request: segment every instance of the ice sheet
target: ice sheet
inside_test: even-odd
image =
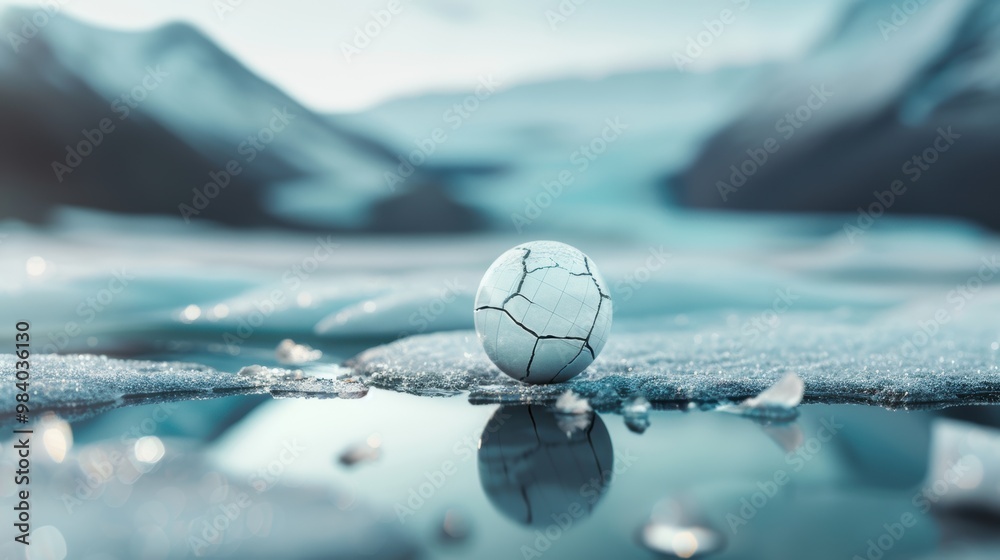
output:
[[[235,394],[270,393],[276,396],[312,396],[354,398],[364,396],[367,387],[354,381],[324,378],[307,375],[298,370],[249,366],[236,373],[228,373],[206,366],[187,363],[111,359],[92,355],[36,355],[31,357],[29,386],[31,418],[36,418],[41,411],[55,411],[70,419],[83,412],[93,413],[99,409],[137,403],[212,398]],[[12,382],[0,385],[0,423],[15,421],[15,393],[19,391]],[[15,360],[13,355],[0,355],[0,378],[13,380]]]
[[[473,337],[473,292],[492,259],[518,242],[506,234],[445,238],[363,238],[227,232],[200,225],[185,229],[70,212],[57,225],[47,229],[10,222],[0,224],[5,239],[0,262],[11,274],[0,277],[0,307],[8,314],[0,329],[12,341],[14,321],[31,320],[32,353],[98,353],[208,360],[172,350],[178,338],[198,341],[206,355],[225,356],[228,371],[271,358],[279,339],[306,341],[330,356],[343,356],[347,341],[364,347],[401,339],[363,354],[355,362],[373,385],[424,395],[471,393],[472,401],[553,400],[569,387],[604,411],[640,394],[655,403],[748,398],[792,371],[804,377],[807,398],[908,406],[995,399],[1000,335],[1000,238],[956,224],[884,219],[853,241],[845,237],[841,218],[676,216],[644,238],[565,238],[591,255],[606,277],[614,304],[614,328],[607,348],[593,368],[569,386],[526,388],[498,375]],[[286,392],[267,379],[244,379],[187,364],[135,365],[111,361],[103,373],[93,358],[40,358],[40,400],[59,394],[52,407],[104,406],[132,398],[165,398],[176,393],[198,398],[233,391],[338,393],[340,388],[319,380],[295,380]],[[33,276],[25,265],[38,255],[46,269]],[[10,420],[9,385],[0,394]],[[4,355],[0,372],[9,373],[14,360]],[[148,367],[178,375],[147,377]]]
[[[741,344],[740,326],[714,325],[691,330],[627,332],[612,336],[604,352],[587,371],[565,384],[525,386],[500,373],[489,361],[471,330],[411,337],[368,350],[349,362],[369,385],[422,395],[441,395],[469,391],[472,402],[551,402],[568,389],[587,399],[599,410],[617,410],[629,397],[640,396],[660,405],[690,401],[708,402],[741,400],[760,393],[790,372],[798,373],[805,382],[805,401],[869,403],[892,407],[922,407],[974,402],[994,402],[1000,398],[1000,356],[995,347],[996,331],[968,326],[945,326],[922,347],[905,345],[914,335],[913,325],[875,322],[866,325],[817,323],[804,319],[785,318],[783,324],[751,347]]]

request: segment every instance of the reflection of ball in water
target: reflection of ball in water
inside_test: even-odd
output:
[[[611,440],[603,421],[595,413],[589,426],[567,433],[560,424],[558,415],[550,408],[537,405],[517,405],[498,408],[481,436],[478,457],[480,481],[488,498],[504,515],[520,523],[536,526],[548,526],[567,514],[574,520],[589,513],[604,493],[612,475],[613,451]]]
[[[578,374],[591,364],[606,342],[612,322],[612,306],[609,292],[595,264],[584,254],[571,246],[551,241],[535,241],[518,246],[502,254],[487,271],[479,287],[475,304],[475,324],[478,336],[489,358],[505,373],[516,379],[530,383],[548,383],[565,381]]]

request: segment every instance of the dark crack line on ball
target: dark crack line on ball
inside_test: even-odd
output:
[[[536,272],[540,270],[559,268],[557,269],[563,269],[562,265],[556,264],[552,264],[554,265],[540,266],[530,270],[527,270],[526,273],[529,274]]]
[[[518,380],[522,381],[530,377],[530,372],[532,364],[536,356],[538,345],[541,338],[536,338],[530,357],[525,370],[525,375]]]
[[[583,337],[569,336],[545,335],[540,335],[513,317],[513,315],[507,310],[505,308],[493,306],[482,306],[475,309],[475,311],[494,310],[502,312],[508,316],[511,320],[514,323],[523,330],[538,339],[573,340],[587,342],[587,339]]]
[[[591,278],[600,296],[593,320],[583,344],[574,357],[561,368],[549,381],[550,384],[560,377],[567,367],[574,363],[586,349],[590,352],[592,359],[596,359],[596,354],[590,343],[590,339],[596,326],[597,320],[600,314],[604,299],[610,300],[610,296],[602,292],[599,284],[591,271],[588,258],[584,256],[584,262],[587,273]]]
[[[517,295],[521,295],[520,293],[529,273],[527,266],[527,261],[531,253],[531,249],[525,248],[522,258],[522,274],[516,290],[506,298],[502,304],[504,306]]]

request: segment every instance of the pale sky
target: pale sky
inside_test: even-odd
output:
[[[676,68],[673,53],[682,53],[689,40],[705,30],[705,21],[718,20],[724,8],[732,11],[731,20],[687,69],[702,72],[720,66],[797,56],[833,22],[846,0],[803,2],[796,0],[627,0],[570,0],[399,0],[400,9],[382,26],[370,13],[388,8],[389,0],[170,0],[54,0],[62,3],[64,13],[96,25],[121,29],[144,29],[179,20],[195,26],[253,70],[315,110],[327,112],[357,111],[391,98],[431,91],[470,91],[482,75],[491,75],[508,87],[520,83],[575,76],[598,76],[613,72],[650,68]],[[348,60],[343,51],[366,25],[377,33]],[[547,12],[556,13],[560,4],[576,8],[552,29]],[[0,10],[12,5],[38,6],[37,2],[0,0]]]

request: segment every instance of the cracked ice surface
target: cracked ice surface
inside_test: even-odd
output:
[[[92,355],[34,355],[31,362],[30,392],[32,416],[42,410],[59,412],[72,419],[74,411],[93,413],[95,408],[120,406],[125,404],[220,397],[232,394],[270,393],[276,396],[290,395],[353,398],[364,396],[366,387],[357,382],[308,376],[297,370],[249,366],[234,374],[220,371],[201,365],[185,363],[111,359]],[[15,411],[15,386],[12,382],[0,385],[0,418],[10,419]],[[15,359],[13,355],[0,355],[0,378],[13,380]]]
[[[443,395],[469,391],[472,402],[551,402],[568,389],[587,399],[599,410],[616,410],[628,399],[637,395],[659,404],[699,401],[741,400],[758,394],[792,371],[804,380],[806,401],[871,403],[892,407],[920,407],[1000,400],[1000,358],[991,345],[996,332],[971,326],[945,328],[920,349],[901,346],[915,332],[912,323],[887,321],[862,325],[843,323],[817,325],[816,320],[788,318],[765,340],[758,341],[752,348],[742,346],[738,326],[705,326],[690,330],[644,331],[614,334],[593,366],[572,380],[561,384],[529,386],[510,379],[491,364],[472,332],[461,331],[411,337],[368,350],[350,363],[369,385],[422,395]]]

